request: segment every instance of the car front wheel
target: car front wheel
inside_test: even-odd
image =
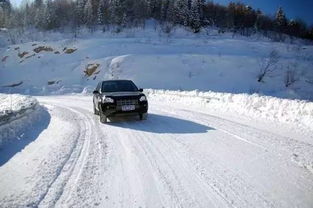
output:
[[[99,111],[95,108],[95,104],[93,104],[93,108],[94,112],[95,115],[99,115]]]
[[[142,113],[144,114],[139,114],[140,121],[141,120],[146,120],[148,115],[147,113]]]
[[[103,112],[101,109],[102,108],[99,108],[100,122],[103,123],[107,123],[107,117]]]

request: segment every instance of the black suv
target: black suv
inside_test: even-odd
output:
[[[100,120],[102,123],[106,123],[108,117],[112,117],[116,115],[139,115],[140,120],[146,119],[147,115],[148,108],[148,104],[146,96],[142,93],[143,91],[142,89],[138,89],[136,85],[132,81],[128,80],[110,80],[106,81],[99,82],[93,93],[93,106],[95,115],[100,115]]]

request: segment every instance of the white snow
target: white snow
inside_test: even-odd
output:
[[[229,34],[219,35],[212,29],[208,29],[208,33],[193,34],[178,27],[169,35],[157,32],[152,26],[144,29],[130,30],[117,34],[109,32],[84,35],[76,39],[62,39],[61,34],[58,41],[35,41],[22,44],[12,45],[8,48],[2,48],[1,59],[6,58],[0,64],[0,92],[18,92],[34,94],[81,92],[84,88],[91,89],[101,80],[110,78],[132,79],[142,88],[181,90],[195,90],[234,93],[255,93],[287,98],[312,99],[313,91],[313,71],[311,70],[313,62],[313,47],[300,42],[292,44],[271,42],[265,39],[254,37],[247,38],[239,37],[233,37]],[[276,50],[280,57],[279,61],[274,72],[265,77],[264,82],[257,82],[257,76],[259,72],[261,63],[265,61],[272,50]],[[288,70],[295,71],[295,83],[286,88],[284,81]],[[101,64],[89,78],[84,72],[89,65]],[[53,51],[36,53],[32,50],[40,46],[51,47]],[[77,49],[74,53],[68,54],[64,53],[64,48]],[[14,87],[3,87],[21,83],[21,85]],[[27,52],[22,58],[17,56]],[[50,34],[45,34],[47,39]]]
[[[225,112],[247,116],[255,120],[263,119],[278,122],[290,123],[307,128],[313,129],[313,102],[298,100],[292,100],[266,96],[261,96],[257,94],[250,95],[246,94],[219,93],[210,91],[209,92],[193,91],[181,91],[159,90],[147,89],[145,91],[150,98],[157,101],[162,102],[175,103],[175,105],[191,106],[201,106],[206,110],[218,112]]]
[[[0,94],[0,149],[7,141],[15,139],[20,139],[28,127],[29,129],[31,125],[36,125],[36,123],[39,119],[41,115],[41,110],[36,99],[30,96],[27,96],[15,94]]]
[[[298,40],[293,43],[275,43],[257,36],[247,38],[234,37],[230,34],[218,35],[215,29],[207,28],[199,34],[193,34],[181,28],[175,28],[170,35],[162,33],[159,27],[150,26],[144,29],[128,29],[118,34],[107,32],[83,33],[76,39],[70,38],[71,34],[30,32],[19,39],[20,44],[6,46],[5,33],[0,33],[0,91],[8,94],[0,94],[0,131],[0,207],[147,207],[151,208],[168,207],[206,208],[211,207],[238,207],[242,208],[261,207],[292,207],[311,208],[313,203],[313,109],[313,72],[311,67],[313,63],[313,46]],[[106,125],[100,123],[98,116],[93,115],[91,92],[99,81],[104,79],[132,79],[140,88],[144,88],[149,100],[149,115],[147,120],[140,121],[136,118],[116,118]],[[274,72],[264,78],[264,82],[256,82],[261,64],[272,50],[278,51],[280,58]],[[284,81],[287,70],[295,70],[295,83],[286,88]],[[14,94],[15,92],[42,96],[36,98]],[[36,53],[34,49],[47,50]]]
[[[42,96],[37,99],[47,108],[51,118],[46,127],[38,127],[41,132],[38,136],[30,136],[31,142],[0,166],[0,207],[168,207],[188,207],[192,208],[205,207],[295,207],[310,208],[313,202],[313,159],[313,143],[312,130],[297,130],[297,126],[275,122],[258,121],[238,115],[234,117],[213,109],[214,115],[200,103],[203,98],[199,97],[198,101],[194,100],[186,106],[179,99],[186,99],[177,92],[150,92],[150,114],[147,121],[137,121],[138,118],[116,119],[106,125],[100,124],[99,117],[92,114],[92,97],[87,95],[57,96]],[[193,93],[182,92],[189,96],[194,97]]]
[[[33,106],[38,104],[38,101],[34,98],[30,96],[23,95],[17,94],[6,94],[0,93],[0,115],[3,115],[7,113],[8,112],[12,112],[17,113],[22,110],[28,109],[33,107]]]

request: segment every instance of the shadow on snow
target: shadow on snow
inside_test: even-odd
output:
[[[40,118],[35,124],[31,126],[27,126],[22,129],[19,134],[21,135],[23,134],[22,138],[13,138],[9,139],[9,141],[0,148],[0,167],[10,160],[16,154],[22,151],[25,147],[36,139],[43,130],[47,128],[50,122],[51,117],[47,110],[43,108],[41,113]]]
[[[123,128],[127,128],[140,131],[163,134],[171,133],[176,134],[184,134],[201,133],[205,133],[210,130],[215,130],[208,126],[204,125],[191,121],[169,116],[153,114],[149,114],[147,120],[139,121],[134,121],[134,117],[116,118],[111,119],[111,122],[105,125],[109,125]]]

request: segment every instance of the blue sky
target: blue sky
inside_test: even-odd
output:
[[[279,6],[282,6],[286,13],[289,18],[296,18],[298,17],[302,19],[311,26],[313,23],[313,0],[241,0],[240,2],[248,4],[254,8],[259,8],[267,14],[275,14],[276,11]],[[230,0],[214,0],[212,1],[218,3],[223,4],[227,4],[232,1]]]
[[[289,18],[296,18],[298,17],[302,19],[307,23],[310,25],[313,25],[313,11],[312,13],[313,5],[313,0],[241,0],[241,2],[248,4],[255,8],[259,8],[267,14],[274,14],[279,6],[283,7],[286,13]],[[213,0],[214,2],[222,4],[227,4],[233,0]],[[11,0],[11,3],[15,5],[19,5],[20,4],[22,0]]]

